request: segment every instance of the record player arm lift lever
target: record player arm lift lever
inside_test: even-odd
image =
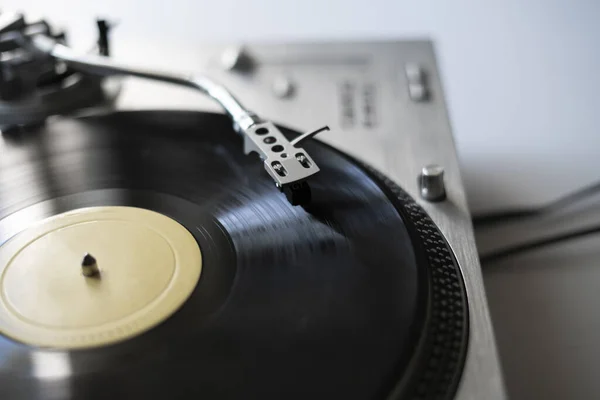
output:
[[[264,163],[265,168],[276,184],[294,205],[307,202],[310,198],[310,193],[306,179],[318,172],[319,168],[304,149],[298,146],[304,141],[327,128],[322,129],[302,135],[290,142],[273,123],[263,120],[248,110],[223,86],[202,75],[188,75],[144,69],[120,64],[107,57],[81,54],[45,36],[36,36],[32,41],[36,49],[70,65],[74,69],[88,73],[102,76],[117,75],[124,75],[170,83],[195,89],[217,101],[233,121],[235,130],[244,137],[244,150],[246,154],[257,152]]]

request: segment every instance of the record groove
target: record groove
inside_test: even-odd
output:
[[[403,398],[436,398],[456,386],[466,345],[466,303],[459,270],[445,241],[423,211],[399,188],[327,146],[314,141],[304,146],[322,170],[311,182],[313,202],[305,208],[291,206],[275,187],[259,162],[242,154],[241,139],[235,135],[224,117],[213,114],[170,112],[125,112],[76,120],[60,119],[39,130],[5,138],[0,149],[0,242],[24,228],[27,222],[81,207],[115,205],[142,207],[165,214],[187,227],[202,248],[203,269],[199,284],[184,306],[164,323],[138,337],[107,347],[58,353],[32,348],[0,337],[0,397],[62,397],[96,399],[128,397],[165,398],[191,397],[226,398],[381,398],[394,391]],[[39,359],[62,359],[64,373],[45,380]],[[427,392],[418,389],[427,378]],[[451,289],[448,303],[441,297]]]

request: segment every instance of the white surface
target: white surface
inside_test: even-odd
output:
[[[214,41],[264,40],[268,41],[379,38],[429,36],[435,40],[449,108],[470,203],[474,211],[512,205],[543,202],[598,178],[600,166],[600,2],[596,0],[483,0],[479,1],[383,0],[211,1],[201,0],[80,2],[60,0],[8,0],[2,7],[38,12],[68,26],[76,43],[84,45],[93,37],[93,17],[100,15],[121,20],[115,35],[119,56],[124,50],[119,43],[155,42],[157,60],[161,55],[161,47],[184,41],[186,49],[193,49],[194,43]],[[504,361],[509,392],[513,398],[600,398],[600,387],[595,372],[600,369],[599,333],[600,316],[594,311],[600,280],[595,243],[592,239],[591,250],[581,251],[581,245],[566,246],[506,262],[487,273],[486,282],[501,355]],[[569,225],[568,218],[553,222],[553,228]],[[512,237],[511,231],[505,231],[495,237]]]
[[[599,238],[595,236],[507,258],[483,265],[484,278],[499,351],[503,363],[505,382],[511,399],[600,399],[600,382],[596,372],[600,370],[600,315],[597,308],[600,283]],[[479,251],[484,254],[491,250],[541,237],[552,236],[558,233],[600,224],[600,214],[591,201],[587,204],[573,209],[565,213],[478,231],[477,235]]]

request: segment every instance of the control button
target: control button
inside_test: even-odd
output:
[[[427,90],[423,84],[409,84],[408,88],[409,92],[409,95],[412,100],[418,102],[426,101],[428,96]]]
[[[365,83],[363,87],[362,105],[364,117],[363,118],[363,124],[365,128],[373,128],[376,124],[376,87],[374,83]]]
[[[429,91],[427,83],[427,78],[425,72],[421,66],[415,63],[409,63],[405,65],[405,71],[408,83],[408,89],[409,95],[412,100],[416,102],[420,102],[427,101],[429,97]]]
[[[221,56],[221,60],[220,61],[223,68],[228,71],[235,72],[250,72],[253,66],[252,59],[245,49],[241,46],[233,46],[225,49]]]
[[[406,63],[405,70],[406,74],[409,84],[422,84],[424,79],[424,76],[422,68],[417,64],[411,63],[407,64]]]
[[[279,98],[288,98],[292,97],[295,91],[295,86],[292,80],[285,76],[279,76],[274,79],[272,86],[273,93]]]
[[[355,123],[355,99],[356,95],[355,84],[350,81],[344,81],[339,87],[340,102],[341,118],[341,125],[344,129],[348,129],[353,127]]]

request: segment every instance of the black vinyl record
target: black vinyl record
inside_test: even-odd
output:
[[[462,279],[452,253],[434,224],[414,201],[388,179],[316,140],[304,146],[322,170],[311,179],[312,201],[307,207],[291,206],[275,186],[256,157],[243,155],[241,138],[234,133],[227,118],[210,113],[164,112],[125,112],[78,119],[56,119],[33,131],[5,134],[0,143],[0,244],[25,228],[27,223],[81,207],[119,205],[147,208],[175,219],[192,233],[202,250],[203,268],[201,278],[190,298],[175,314],[156,327],[136,337],[112,345],[80,350],[39,349],[0,336],[0,399],[122,399],[207,398],[313,399],[322,398],[366,399],[379,398],[451,398],[459,381],[467,342],[467,309]],[[56,373],[45,376],[36,369],[36,358],[59,354],[65,362]]]

